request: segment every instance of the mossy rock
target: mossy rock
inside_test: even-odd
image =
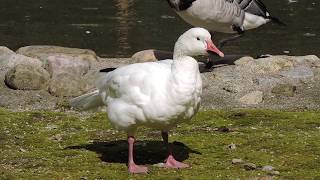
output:
[[[284,96],[293,97],[296,91],[296,86],[289,84],[279,84],[272,88],[271,92],[275,94]]]

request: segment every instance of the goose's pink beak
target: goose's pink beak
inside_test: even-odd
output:
[[[221,57],[224,57],[224,53],[223,53],[213,44],[212,40],[206,40],[207,47],[207,51],[212,52],[217,54]]]

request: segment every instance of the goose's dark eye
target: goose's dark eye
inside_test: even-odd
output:
[[[197,36],[197,40],[200,40],[199,36],[198,38]]]

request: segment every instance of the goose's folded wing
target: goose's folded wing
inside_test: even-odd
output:
[[[241,8],[237,3],[230,0],[198,0],[194,2],[193,3],[193,4],[189,11],[193,11],[190,13],[193,14],[199,18],[204,20],[207,21],[232,24],[241,25],[242,21],[244,17],[244,13]]]
[[[265,5],[259,0],[233,0],[237,2],[241,8],[242,9],[246,12],[252,14],[259,16],[266,17],[269,15],[267,11],[267,9]],[[228,1],[234,1],[232,0],[225,0]]]

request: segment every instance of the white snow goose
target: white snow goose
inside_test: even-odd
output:
[[[195,27],[202,27],[207,29],[211,32],[238,33],[238,35],[227,38],[221,41],[218,46],[219,47],[223,46],[226,42],[237,38],[241,36],[245,30],[253,29],[258,27],[271,21],[279,24],[284,25],[278,18],[271,16],[266,7],[260,0],[167,0],[169,4],[183,20]]]
[[[144,126],[157,129],[161,131],[163,140],[168,147],[168,157],[165,161],[165,167],[170,168],[185,168],[190,166],[178,161],[173,157],[168,139],[168,131],[173,128],[178,124],[189,120],[197,113],[200,103],[202,91],[202,83],[197,61],[191,56],[203,55],[207,55],[209,51],[221,56],[225,56],[212,42],[210,33],[206,30],[202,28],[192,28],[180,36],[175,44],[173,59],[155,62],[151,62],[139,63],[123,66],[107,73],[103,73],[97,84],[97,90],[93,92],[72,99],[70,103],[73,107],[84,110],[106,105],[109,121],[117,128],[127,132],[128,138],[128,171],[132,173],[145,173],[148,171],[147,167],[135,164],[133,154],[133,150],[135,139],[135,133],[138,126]]]

